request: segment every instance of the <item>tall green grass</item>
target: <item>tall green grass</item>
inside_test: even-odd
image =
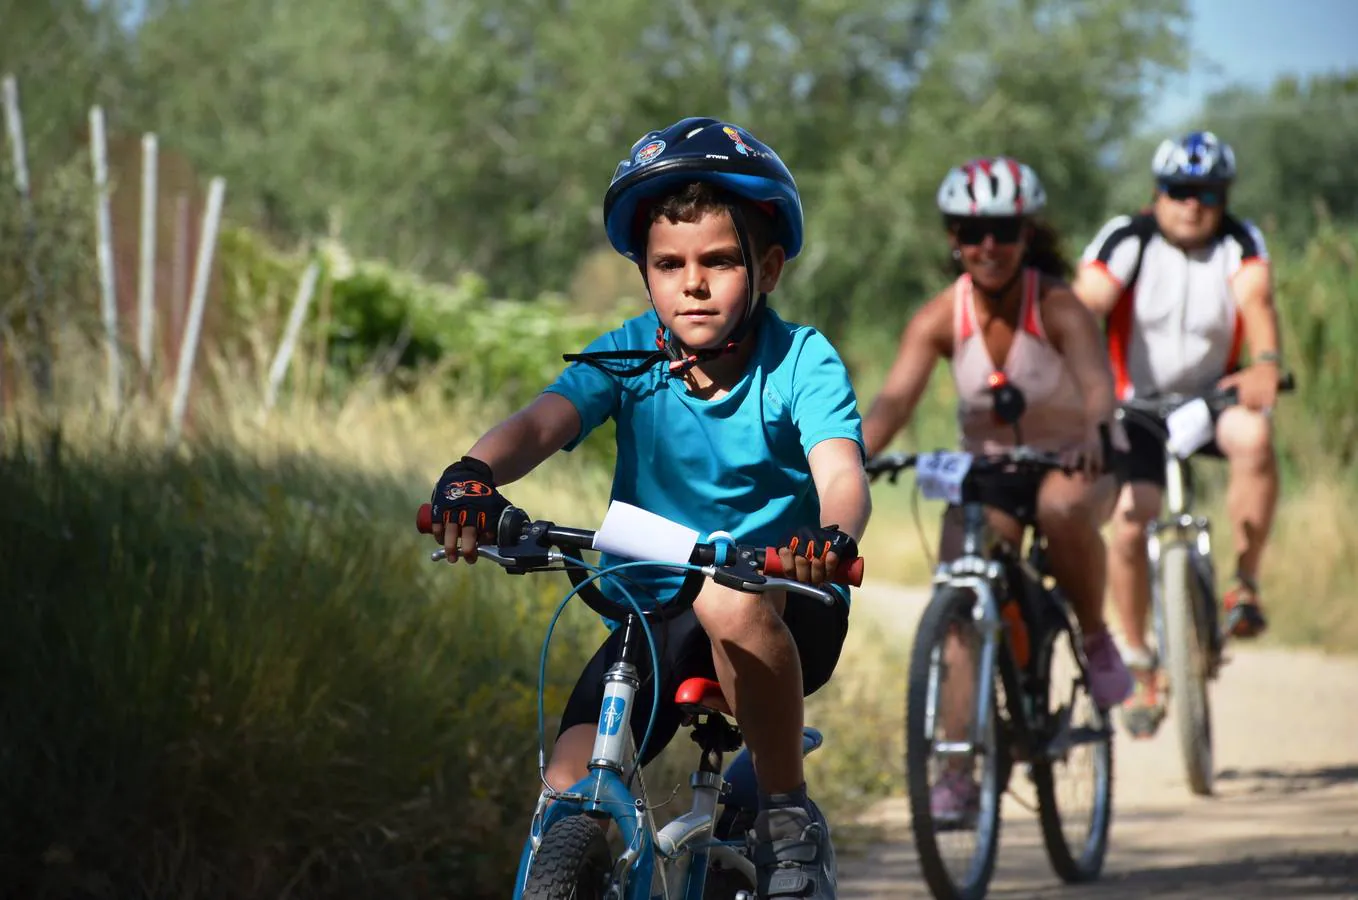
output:
[[[261,428],[240,408],[203,406],[193,447],[167,454],[155,415],[135,411],[116,428],[72,411],[55,446],[11,420],[0,455],[0,586],[5,626],[0,632],[0,810],[0,873],[19,896],[178,897],[346,896],[379,891],[387,897],[500,897],[516,859],[536,787],[536,681],[541,637],[564,584],[551,578],[511,578],[489,564],[453,567],[428,563],[429,539],[414,533],[412,514],[447,457],[461,450],[475,429],[475,410],[422,410],[397,403],[331,411],[286,410]],[[606,498],[606,482],[569,459],[554,462],[551,491],[527,486],[515,500],[542,515],[575,514]],[[583,606],[563,621],[553,657],[546,709],[555,717],[585,655],[604,633]]]

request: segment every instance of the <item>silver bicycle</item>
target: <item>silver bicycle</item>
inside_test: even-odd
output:
[[[1166,446],[1164,463],[1166,479],[1162,517],[1147,526],[1147,542],[1152,600],[1152,624],[1156,654],[1156,679],[1169,682],[1160,697],[1172,698],[1176,704],[1176,731],[1188,783],[1193,793],[1205,796],[1212,794],[1214,778],[1213,742],[1208,684],[1217,677],[1223,661],[1227,635],[1220,623],[1209,517],[1195,512],[1196,490],[1190,452],[1181,457]],[[1128,427],[1144,427],[1166,441],[1171,435],[1166,422],[1178,411],[1201,402],[1213,423],[1223,410],[1239,402],[1235,389],[1193,394],[1170,394],[1131,400],[1122,404],[1119,414]],[[1280,381],[1279,391],[1290,392],[1295,386],[1289,374]],[[1152,712],[1158,719],[1168,710],[1166,699]]]

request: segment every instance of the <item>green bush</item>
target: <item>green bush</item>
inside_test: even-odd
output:
[[[88,158],[80,154],[48,173],[32,187],[32,201],[27,213],[13,191],[14,177],[8,149],[0,157],[0,190],[5,198],[0,203],[0,339],[15,362],[34,364],[41,353],[52,354],[53,333],[62,325],[73,325],[92,331],[97,328],[99,305],[96,298],[94,221]]]
[[[319,247],[323,276],[317,292],[327,296],[311,305],[312,328],[324,321],[327,369],[337,391],[366,375],[379,374],[392,386],[403,389],[437,371],[451,394],[493,397],[517,405],[535,396],[565,366],[561,354],[578,351],[601,332],[615,326],[624,313],[605,317],[575,313],[566,297],[548,293],[524,302],[490,298],[484,278],[465,272],[453,285],[432,282],[378,261],[354,260],[340,243],[328,240]],[[264,317],[280,324],[288,312],[279,301],[290,298],[307,259],[278,253],[249,230],[234,228],[223,232],[222,265],[230,314],[241,326]]]

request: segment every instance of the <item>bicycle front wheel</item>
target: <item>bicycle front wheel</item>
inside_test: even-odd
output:
[[[1169,675],[1171,700],[1181,754],[1189,786],[1195,794],[1206,796],[1213,792],[1214,765],[1208,689],[1209,664],[1203,649],[1210,644],[1202,631],[1206,624],[1200,612],[1203,600],[1198,595],[1196,574],[1193,570],[1189,546],[1176,542],[1163,547],[1161,565],[1166,645],[1162,650]]]
[[[986,895],[996,860],[1000,825],[999,744],[996,738],[997,715],[991,714],[989,727],[970,748],[982,640],[971,615],[975,599],[970,591],[944,586],[935,593],[917,628],[910,662],[906,716],[906,769],[912,830],[922,870],[933,896],[941,900],[978,900]]]
[[[1039,803],[1039,817],[1048,858],[1056,874],[1068,883],[1092,881],[1100,875],[1106,854],[1111,817],[1113,766],[1111,725],[1106,712],[1098,708],[1088,690],[1088,680],[1074,647],[1074,633],[1065,627],[1052,632],[1038,659],[1046,681],[1044,743],[1030,770]]]
[[[603,831],[598,823],[582,814],[559,820],[544,835],[526,880],[522,896],[526,900],[604,900],[611,871],[611,854]]]

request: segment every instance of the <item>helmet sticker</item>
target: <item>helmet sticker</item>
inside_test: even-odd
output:
[[[634,158],[636,165],[642,165],[648,163],[656,158],[664,151],[666,144],[664,140],[655,140],[646,144],[636,152]]]
[[[741,155],[748,156],[752,156],[756,155],[754,150],[745,143],[738,131],[730,126],[724,126],[722,130],[735,144],[737,150]]]

